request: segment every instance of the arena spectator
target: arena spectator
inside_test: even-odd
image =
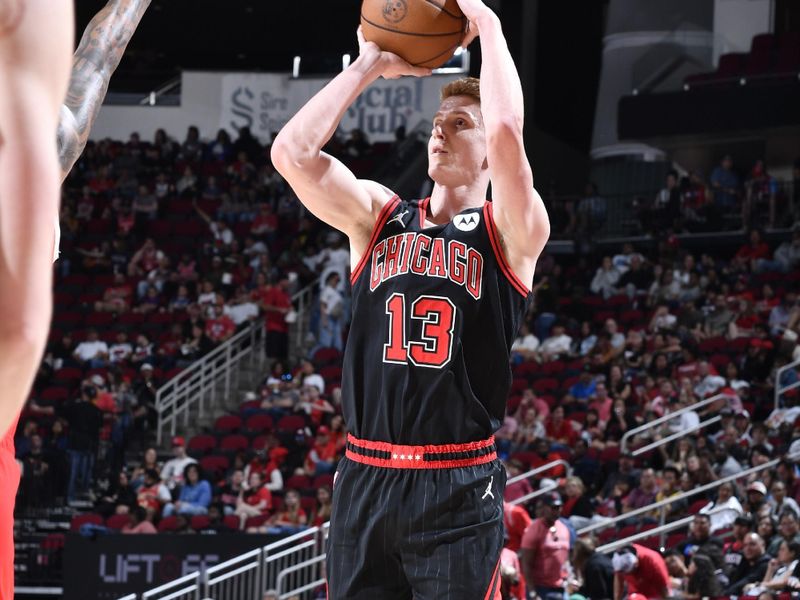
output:
[[[236,330],[236,325],[233,319],[229,315],[225,314],[225,305],[221,300],[217,300],[213,307],[213,314],[206,320],[205,327],[205,334],[211,342],[215,345],[226,341],[232,337]]]
[[[771,494],[767,501],[771,507],[771,514],[777,518],[787,511],[791,511],[796,515],[800,516],[800,507],[794,498],[787,496],[787,486],[782,480],[775,480],[770,487]]]
[[[163,513],[165,517],[175,514],[184,515],[205,515],[212,500],[212,492],[210,483],[202,477],[199,465],[191,463],[185,466],[183,477],[183,484],[180,489],[179,498],[175,503],[169,503],[164,506]]]
[[[315,527],[321,527],[322,525],[330,520],[332,505],[332,492],[331,487],[327,485],[323,485],[317,489],[316,494],[317,504],[311,519],[311,525]]]
[[[521,561],[526,583],[543,600],[562,600],[569,558],[570,538],[568,529],[559,519],[563,502],[558,492],[549,492],[542,496],[541,516],[533,521],[524,532],[521,545]]]
[[[336,460],[337,450],[335,444],[330,438],[330,431],[328,427],[323,425],[319,427],[312,447],[306,456],[304,465],[307,475],[314,476],[332,472],[336,466]]]
[[[240,518],[240,529],[245,529],[245,524],[249,518],[254,517],[267,516],[272,506],[272,497],[271,493],[263,484],[263,480],[261,474],[257,472],[252,472],[250,476],[247,487],[240,491],[237,501],[234,514]]]
[[[171,496],[168,489],[161,480],[158,472],[154,469],[148,469],[144,474],[144,480],[142,485],[137,492],[137,505],[147,510],[148,521],[159,516],[164,505],[171,501]]]
[[[565,327],[560,324],[555,324],[552,328],[551,335],[543,341],[538,350],[539,362],[549,362],[563,355],[568,355],[572,344],[572,338],[565,333]]]
[[[780,514],[778,522],[778,534],[769,543],[766,548],[767,553],[776,558],[778,553],[779,547],[782,542],[793,543],[800,543],[800,523],[797,522],[799,518],[797,513],[790,509]]]
[[[175,489],[184,483],[184,474],[187,466],[197,462],[193,457],[187,455],[185,438],[181,436],[176,436],[172,438],[172,448],[173,458],[166,462],[161,472],[161,479],[171,491]]]
[[[723,591],[723,595],[743,595],[745,585],[759,582],[764,579],[771,557],[765,551],[763,539],[756,533],[750,533],[745,536],[742,549],[743,558],[738,567],[732,570],[729,576],[730,583]]]
[[[648,599],[664,599],[671,595],[670,580],[664,560],[658,552],[637,544],[633,544],[624,547],[614,553],[612,563],[615,575],[613,600],[621,600],[624,595],[624,586],[627,586],[627,595],[640,594]]]
[[[99,433],[103,423],[103,417],[101,412],[94,403],[97,396],[97,388],[90,381],[84,381],[80,390],[80,395],[77,399],[65,406],[64,415],[70,424],[68,442],[68,451],[70,466],[70,474],[68,486],[68,500],[73,500],[89,492],[99,441]]]
[[[722,568],[723,564],[723,557],[722,552],[723,544],[722,540],[711,535],[711,521],[709,515],[702,512],[695,515],[691,525],[688,538],[679,544],[676,549],[682,554],[688,566],[696,553],[702,554],[711,559],[716,569]]]
[[[590,284],[590,288],[593,293],[602,295],[606,299],[615,294],[621,274],[614,265],[610,256],[605,256],[602,261],[602,265],[597,270],[595,275]]]
[[[524,533],[532,521],[526,509],[519,505],[514,505],[504,501],[504,522],[506,541],[504,547],[516,552],[520,549]]]
[[[573,476],[566,479],[564,490],[566,498],[561,512],[561,516],[567,518],[575,529],[579,530],[593,522],[594,510],[591,500],[587,495],[583,481],[579,478]]]
[[[722,587],[717,576],[717,567],[713,559],[700,551],[693,555],[687,570],[687,589],[688,597],[709,598],[722,596]]]
[[[760,597],[764,594],[773,594],[783,592],[790,592],[796,590],[797,583],[796,570],[800,556],[800,543],[783,540],[780,544],[775,557],[770,560],[762,582],[744,585],[743,591],[746,595]]]
[[[108,355],[108,346],[106,342],[99,339],[99,334],[97,330],[92,328],[88,330],[86,340],[78,344],[74,351],[73,358],[81,364],[92,368],[102,368],[106,366]]]
[[[261,297],[261,307],[265,315],[267,337],[266,346],[266,353],[269,358],[285,360],[288,354],[288,325],[287,318],[292,308],[291,300],[287,292],[289,285],[289,278],[282,278],[275,284],[270,286]]]
[[[726,529],[732,526],[740,516],[744,515],[743,507],[734,493],[735,488],[733,482],[727,482],[720,485],[717,489],[717,498],[701,508],[701,513],[714,513],[709,515],[710,521],[710,531],[711,533]]]
[[[595,543],[590,536],[577,539],[572,552],[572,565],[575,575],[580,586],[576,589],[571,590],[572,594],[577,593],[587,599],[602,598],[612,598],[614,590],[614,572],[611,559],[605,554],[600,553],[595,551]]]
[[[512,502],[533,492],[529,478],[525,478],[510,483],[505,487],[504,498],[505,502]],[[512,458],[505,463],[508,481],[515,478],[527,471],[524,464],[518,459]]]
[[[715,209],[721,213],[729,213],[736,208],[739,200],[740,192],[740,180],[733,168],[733,161],[731,155],[725,155],[722,159],[720,165],[715,168],[711,174],[710,183],[714,195],[713,198]]]
[[[156,534],[157,530],[150,519],[148,517],[147,510],[141,506],[136,506],[129,514],[129,522],[124,525],[121,530],[121,534]]]
[[[344,298],[338,289],[341,281],[341,277],[338,271],[332,271],[327,275],[320,297],[320,320],[318,341],[320,346],[336,348],[340,351],[344,349],[343,334],[343,328],[345,324],[344,303]]]
[[[513,362],[518,364],[526,361],[535,359],[537,349],[539,348],[540,343],[537,337],[532,334],[527,322],[523,322],[520,326],[520,330],[512,345],[511,352]]]

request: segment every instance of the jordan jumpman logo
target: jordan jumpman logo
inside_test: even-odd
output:
[[[489,483],[481,499],[484,500],[487,496],[491,496],[492,499],[496,499],[492,491],[493,480],[493,476],[492,475]]]

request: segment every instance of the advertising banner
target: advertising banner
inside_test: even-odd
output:
[[[214,565],[280,539],[275,536],[232,533],[211,535],[200,534],[184,535],[173,534],[131,535],[116,534],[100,536],[95,539],[90,539],[77,534],[68,535],[64,551],[64,600],[114,600],[132,593],[139,594],[180,577]]]
[[[286,75],[268,74],[227,74],[222,76],[221,126],[233,134],[241,127],[249,127],[254,135],[264,141],[268,140],[317,92],[327,84],[329,80],[317,79],[293,79]],[[361,129],[371,142],[392,142],[397,127],[404,126],[410,131],[421,121],[430,121],[438,107],[440,88],[456,77],[452,75],[438,75],[424,78],[407,77],[395,80],[379,79],[363,92],[348,109],[342,121],[340,129],[346,132],[356,128]]]

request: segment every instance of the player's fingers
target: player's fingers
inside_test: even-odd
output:
[[[357,28],[357,38],[360,46],[366,43],[366,40],[363,33],[363,29],[361,25]]]
[[[424,77],[432,75],[432,69],[428,68],[418,67],[412,67],[408,74],[417,77]]]
[[[466,49],[472,41],[478,37],[479,33],[478,28],[474,25],[472,23],[468,23],[467,30],[461,45],[462,48]]]

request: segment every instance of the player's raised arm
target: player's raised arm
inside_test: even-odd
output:
[[[73,0],[0,0],[0,160],[0,390],[0,437],[7,432],[26,399],[46,342],[52,310],[52,228],[59,201],[60,173],[57,157],[55,136],[59,112],[67,87],[71,51],[73,47]]]
[[[110,79],[119,64],[124,53],[151,0],[110,0],[106,5],[89,23],[74,54],[72,73],[58,128],[58,147],[62,180],[66,178],[87,143],[90,131],[98,115],[107,91]]]
[[[282,129],[272,146],[271,157],[275,167],[292,187],[303,204],[320,219],[349,236],[352,249],[359,253],[365,248],[373,225],[381,209],[392,196],[391,192],[374,182],[357,180],[353,173],[337,159],[322,151],[323,146],[331,139],[346,110],[367,87],[379,77],[394,78],[406,75],[420,76],[429,74],[431,70],[410,66],[394,54],[383,52],[374,43],[366,42],[359,29],[360,54],[357,59],[310,100]]]
[[[469,43],[475,36],[480,35],[482,59],[480,79],[481,106],[487,145],[488,163],[492,185],[493,212],[511,268],[525,284],[532,285],[535,262],[545,245],[550,233],[549,219],[541,198],[534,188],[532,172],[523,143],[524,103],[520,79],[506,43],[498,16],[480,0],[456,0],[470,23],[470,32],[465,41]]]

